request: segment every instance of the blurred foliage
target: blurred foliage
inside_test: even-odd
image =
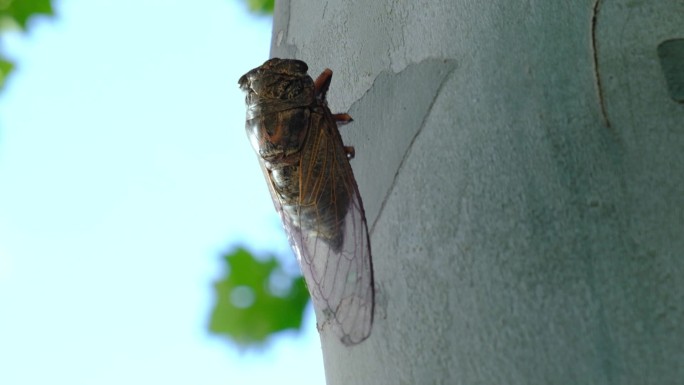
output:
[[[274,8],[275,0],[245,0],[250,11],[255,13],[266,14],[273,14]]]
[[[12,70],[14,66],[13,63],[5,59],[1,56],[0,57],[0,90],[3,88],[5,81],[6,78]]]
[[[11,29],[26,31],[30,20],[37,15],[53,15],[53,8],[50,0],[0,0],[0,35]],[[0,52],[0,89],[2,89],[8,76],[15,65]]]
[[[53,15],[53,9],[51,4],[51,0],[0,0],[0,19],[3,25],[9,20],[21,29],[26,30],[28,21],[33,17],[40,14],[47,15]]]
[[[251,346],[263,344],[269,336],[277,332],[289,329],[300,329],[305,308],[310,298],[302,276],[292,276],[285,273],[277,259],[273,256],[260,260],[244,249],[240,248],[224,256],[225,268],[225,276],[214,283],[215,301],[210,320],[209,329],[211,333],[224,336],[241,346]]]

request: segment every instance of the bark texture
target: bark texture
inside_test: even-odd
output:
[[[369,340],[347,348],[324,328],[321,334],[328,384],[675,384],[684,379],[684,105],[677,101],[677,55],[684,59],[684,49],[670,44],[668,54],[658,47],[664,42],[684,38],[684,3],[680,0],[639,1],[633,0],[527,0],[310,1],[278,0],[275,17],[272,56],[306,60],[314,77],[328,66],[334,73],[329,95],[332,112],[349,112],[356,121],[343,127],[343,139],[357,149],[353,163],[371,229],[377,298],[375,323]]]

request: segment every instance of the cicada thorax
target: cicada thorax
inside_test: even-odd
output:
[[[284,213],[292,224],[328,243],[330,248],[336,252],[340,249],[344,240],[344,220],[349,204],[350,188],[338,174],[340,162],[347,162],[346,155],[340,146],[335,144],[335,123],[326,106],[320,105],[279,112],[277,117],[262,119],[261,130],[252,137],[271,138],[262,141],[258,151],[262,157],[274,190],[278,195]],[[278,121],[274,136],[267,122],[269,122]],[[281,138],[281,134],[290,134],[289,138]]]
[[[296,61],[286,62],[279,60],[272,60],[265,65],[249,72],[241,78],[239,82],[242,89],[247,91],[246,101],[248,109],[246,127],[247,133],[254,148],[262,158],[268,161],[288,156],[301,150],[302,145],[306,137],[310,115],[309,106],[316,102],[315,98],[313,81],[306,73],[306,66],[302,61],[300,66]]]
[[[285,162],[285,158],[301,151],[304,142],[306,138],[310,119],[310,112],[308,108],[303,108],[299,107],[282,111],[260,114],[251,119],[247,120],[246,127],[247,133],[254,148],[258,153],[261,158],[268,162]]]

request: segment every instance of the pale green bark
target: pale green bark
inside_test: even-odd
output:
[[[684,105],[676,102],[666,80],[657,47],[668,39],[684,38],[683,1],[590,0],[580,1],[550,0],[324,1],[284,0],[277,3],[272,55],[306,60],[314,76],[327,66],[335,72],[329,94],[332,111],[349,111],[356,121],[342,130],[346,143],[356,147],[355,171],[370,223],[378,298],[376,320],[370,338],[356,347],[345,347],[323,329],[322,337],[328,384],[674,384],[684,380]]]

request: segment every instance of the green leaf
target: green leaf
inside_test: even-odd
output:
[[[268,14],[273,14],[274,8],[275,0],[246,0],[248,7],[251,11],[255,13]]]
[[[216,300],[210,319],[209,332],[223,336],[242,346],[256,345],[264,343],[270,335],[283,330],[300,328],[305,308],[309,298],[308,292],[302,277],[293,277],[285,275],[278,260],[274,256],[262,261],[257,259],[244,249],[240,248],[224,256],[226,267],[226,275],[214,283]],[[286,289],[275,293],[269,287],[274,274],[287,281]]]
[[[34,16],[42,14],[45,15],[53,15],[53,8],[51,4],[51,0],[0,0],[0,19],[8,18],[16,23],[20,28],[25,30],[28,22]]]
[[[0,90],[4,87],[6,79],[14,67],[13,63],[1,57],[0,58]]]

